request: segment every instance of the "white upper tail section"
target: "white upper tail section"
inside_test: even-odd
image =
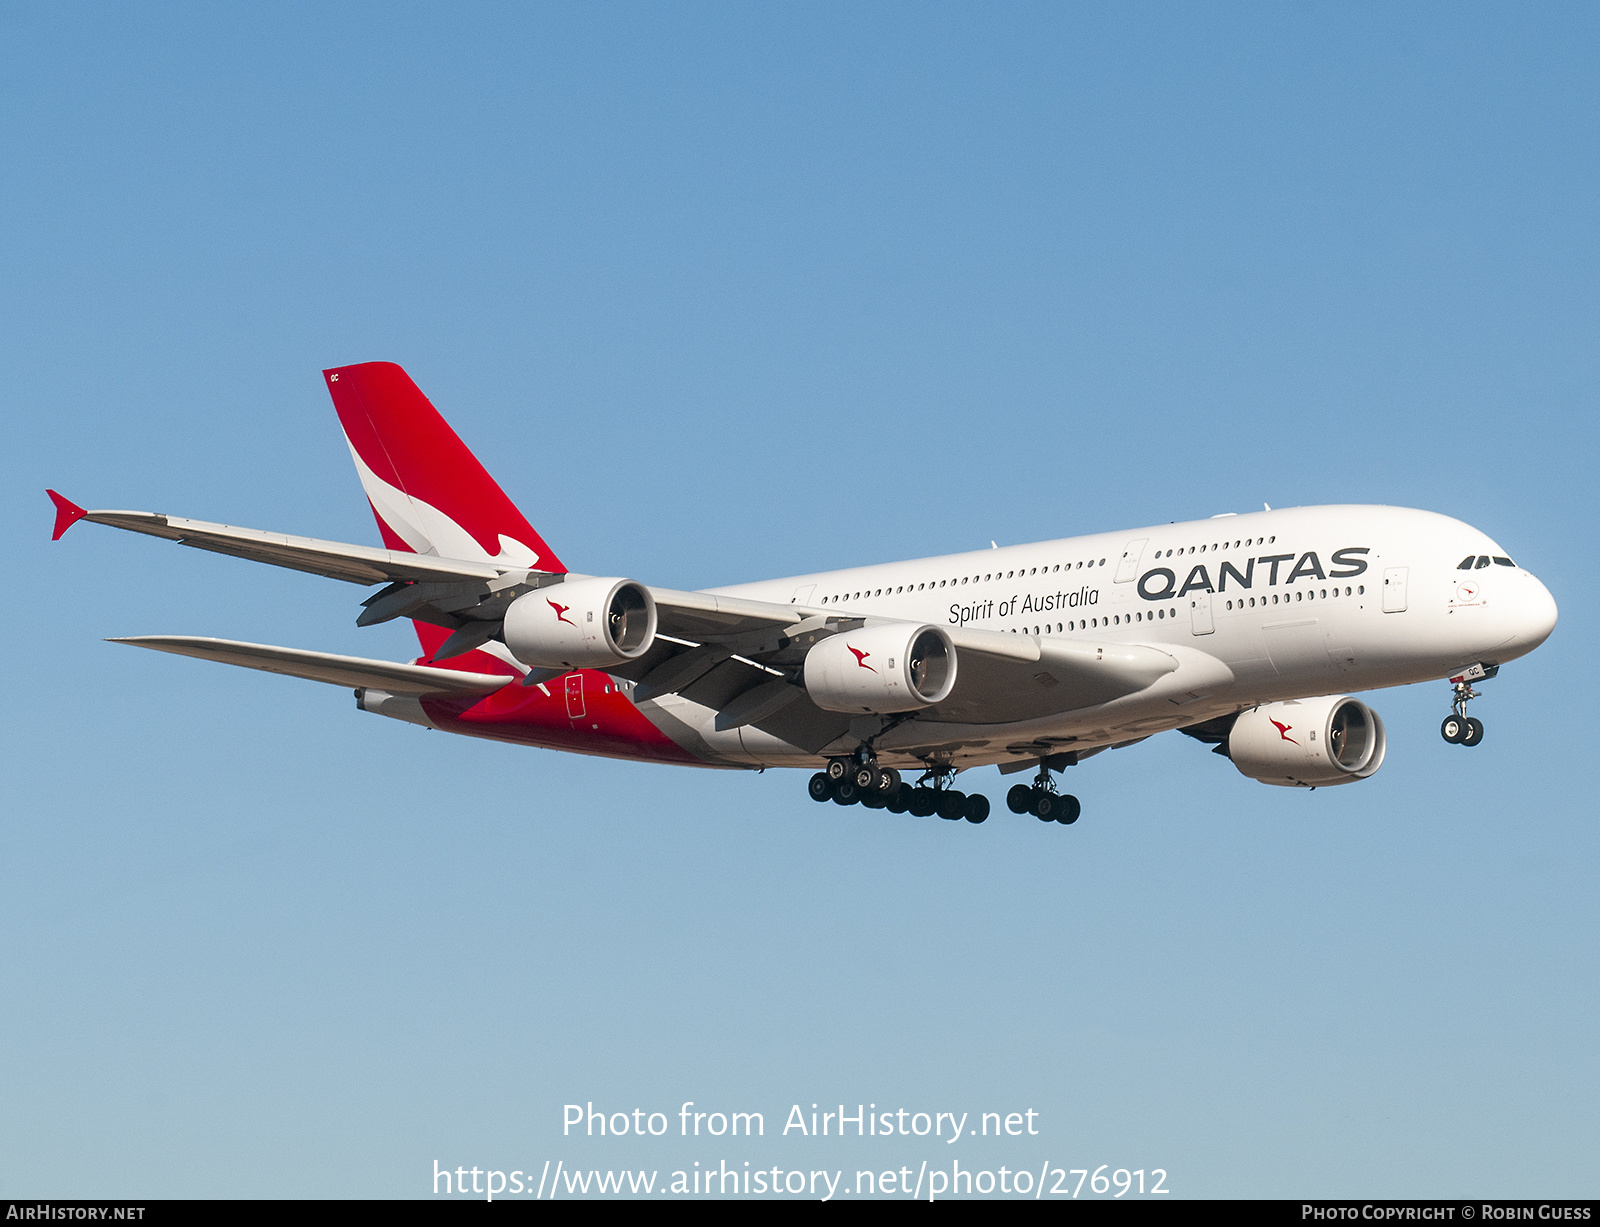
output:
[[[465,529],[437,507],[384,481],[365,462],[347,435],[352,457],[363,488],[379,521],[415,553],[465,560],[486,561],[541,570],[539,553],[521,542],[504,534],[498,534],[499,552],[492,555]]]

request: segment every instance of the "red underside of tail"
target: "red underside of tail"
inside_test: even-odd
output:
[[[481,699],[424,699],[423,708],[436,725],[445,730],[540,747],[618,758],[692,765],[700,762],[648,720],[604,672],[579,669],[538,686],[509,685]],[[431,624],[414,623],[425,654],[414,663],[441,668],[519,677],[518,671],[496,656],[477,650],[439,662],[430,658],[451,632]]]

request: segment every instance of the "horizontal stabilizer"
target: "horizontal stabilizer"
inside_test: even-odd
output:
[[[297,677],[355,689],[374,687],[392,694],[435,695],[488,694],[517,679],[505,675],[477,673],[353,657],[267,645],[193,636],[141,636],[110,639],[114,642]]]

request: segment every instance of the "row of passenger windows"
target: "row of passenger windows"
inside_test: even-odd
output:
[[[1231,548],[1251,547],[1263,544],[1274,544],[1276,539],[1274,535],[1267,538],[1256,538],[1236,540],[1231,545],[1226,541],[1210,544],[1210,551],[1215,552]],[[1185,554],[1205,553],[1208,545],[1202,544],[1185,548],[1167,549],[1164,553],[1158,549],[1152,557],[1157,560]]]
[[[1491,557],[1468,555],[1457,567],[1461,570],[1484,569],[1491,565]],[[1514,563],[1510,558],[1503,556],[1493,556],[1492,561],[1496,566],[1515,567]]]
[[[1310,589],[1296,590],[1292,595],[1287,592],[1281,594],[1282,603],[1287,604],[1292,600],[1297,601],[1336,598],[1340,595],[1340,589],[1336,587],[1332,589]],[[1251,608],[1257,607],[1258,597],[1251,597],[1226,601],[1227,610]],[[1280,604],[1280,594],[1273,594],[1269,597],[1264,595],[1259,598],[1260,605],[1264,607],[1269,604],[1276,605]],[[1343,595],[1364,595],[1364,584],[1353,589],[1347,586],[1343,590]]]
[[[819,604],[835,604],[841,601],[897,595],[902,593],[945,588],[990,581],[1057,573],[1071,570],[1106,566],[1107,558],[1073,563],[989,573],[968,577],[964,576],[950,579],[895,587],[863,590],[852,594],[848,592],[821,598]]]
[[[1164,607],[1153,610],[1139,611],[1131,614],[1096,617],[1059,623],[1009,628],[1010,633],[1033,634],[1048,634],[1107,628],[1131,624],[1136,622],[1164,620],[1170,617],[1176,619],[1178,615],[1177,607]]]

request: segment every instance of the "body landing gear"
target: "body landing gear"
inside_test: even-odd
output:
[[[988,818],[991,808],[988,798],[979,794],[969,795],[945,786],[949,772],[929,772],[923,779],[933,778],[934,787],[906,784],[894,768],[880,769],[874,760],[833,759],[825,771],[816,772],[808,782],[808,794],[817,802],[832,801],[840,805],[862,804],[866,807],[921,817],[937,815],[948,820],[966,819],[969,823],[980,824]]]
[[[1484,725],[1480,720],[1466,715],[1466,705],[1472,699],[1481,696],[1472,686],[1470,681],[1493,676],[1494,671],[1486,670],[1481,666],[1475,666],[1464,674],[1450,679],[1453,685],[1453,712],[1441,723],[1441,735],[1446,742],[1471,747],[1479,746],[1484,736]]]

